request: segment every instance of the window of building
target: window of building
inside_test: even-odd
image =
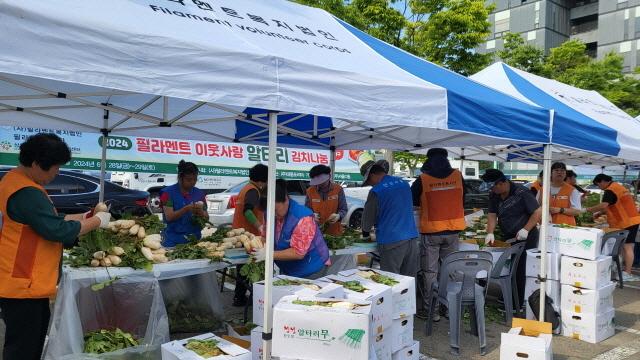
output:
[[[624,19],[627,20],[630,18],[630,9],[625,9],[624,14]]]
[[[494,40],[490,40],[486,42],[486,48],[487,50],[494,49],[495,47],[496,41]]]
[[[622,53],[630,52],[632,43],[631,41],[628,41],[620,43],[619,52]]]
[[[527,40],[530,41],[535,40],[537,37],[536,31],[529,31],[527,34]]]
[[[637,6],[635,9],[635,17],[640,17],[640,6]]]
[[[499,34],[509,31],[510,27],[509,28],[510,16],[510,10],[504,10],[506,11],[497,12],[495,15],[495,28],[494,33]]]

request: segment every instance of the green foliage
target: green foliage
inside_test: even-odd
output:
[[[240,274],[248,279],[250,283],[253,283],[261,281],[265,279],[265,266],[264,261],[258,262],[253,262],[253,261],[243,265],[240,270]]]
[[[414,176],[416,169],[424,163],[427,159],[426,155],[422,154],[418,154],[407,152],[393,152],[393,158],[394,162],[401,164],[401,166],[409,170],[410,176]]]
[[[492,59],[492,54],[481,54],[475,51],[476,47],[485,42],[490,34],[491,24],[488,20],[489,13],[494,9],[494,5],[487,5],[481,0],[431,0],[423,1],[418,0],[410,2],[413,13],[428,12],[428,18],[418,21],[411,27],[407,41],[408,49],[418,55],[463,75],[470,75],[489,65]]]
[[[503,62],[509,65],[534,74],[540,74],[544,63],[544,52],[540,49],[534,46],[525,43],[525,41],[520,34],[512,33],[507,33],[504,37],[504,49],[496,52],[497,54]]]
[[[106,330],[104,329],[90,332],[84,335],[85,342],[84,347],[84,353],[92,353],[99,354],[111,352],[133,346],[137,346],[139,343],[132,335],[123,331],[118,328],[114,330]]]

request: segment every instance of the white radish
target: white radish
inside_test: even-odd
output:
[[[145,239],[148,239],[152,241],[156,241],[161,242],[162,240],[162,238],[160,234],[151,234],[146,236]]]
[[[146,259],[152,261],[153,261],[153,254],[151,249],[147,247],[142,247],[141,250],[141,252]]]
[[[96,259],[92,259],[94,260],[91,260],[90,265],[92,267],[96,267],[100,266],[100,261]]]
[[[152,253],[153,255],[164,254],[162,255],[166,254],[167,250],[163,248],[162,249],[154,250],[152,250]]]
[[[114,246],[109,250],[109,254],[112,255],[120,256],[124,254],[124,249],[120,247],[116,246]]]
[[[110,257],[106,257],[101,261],[103,261],[105,265],[104,266],[108,267],[112,266],[112,263],[110,259],[108,258]]]
[[[108,212],[109,210],[107,206],[107,205],[102,202],[100,202],[95,206],[94,211],[95,212]]]
[[[140,239],[144,239],[146,237],[146,233],[144,227],[142,226],[141,225],[138,231],[137,236]]]
[[[226,235],[227,237],[231,237],[235,236],[235,231],[233,230],[231,230],[227,232]]]
[[[101,260],[105,258],[106,254],[104,251],[98,251],[94,253],[93,256],[94,259]]]
[[[133,236],[137,236],[140,226],[136,224],[134,224],[129,230],[129,235]]]
[[[128,233],[128,228],[122,228],[119,230],[119,234],[122,235],[127,235]]]
[[[156,250],[161,248],[162,247],[161,242],[150,239],[148,237],[143,240],[143,245],[153,250]]]
[[[168,258],[163,254],[156,254],[152,256],[153,258],[153,262],[156,263],[164,263],[168,261]]]
[[[119,266],[122,261],[120,257],[115,255],[109,255],[108,258],[113,266]]]

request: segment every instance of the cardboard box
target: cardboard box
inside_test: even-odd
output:
[[[197,336],[181,340],[177,340],[161,345],[161,350],[162,360],[198,360],[205,359],[194,352],[185,347],[189,340],[214,340],[218,342],[218,347],[225,355],[207,358],[206,359],[213,360],[251,360],[251,353],[247,350],[226,340],[216,336],[210,332],[202,335]]]
[[[343,304],[349,303],[356,304],[356,308],[328,307],[315,305],[311,306],[296,304],[296,300],[328,302],[339,302],[335,299],[308,298],[296,296],[287,296],[282,298],[274,308],[272,351],[272,356],[284,359],[307,359],[312,360],[333,359],[366,360],[376,359],[376,355],[373,346],[376,335],[371,332],[371,319],[372,309],[371,302],[352,299],[342,301]]]
[[[392,360],[420,360],[420,346],[418,341],[414,341],[412,345],[404,348],[398,351],[394,352],[392,356]]]
[[[227,329],[227,334],[232,337],[251,342],[251,334],[247,335],[240,335],[237,330],[233,328],[242,325],[238,324],[226,323]]]
[[[561,300],[561,285],[560,281],[556,280],[546,280],[546,292],[549,297],[553,300],[554,306],[556,310],[560,310]],[[526,280],[524,298],[527,302],[529,297],[535,290],[540,289],[540,282],[537,278],[527,277]]]
[[[368,301],[372,303],[372,326],[374,326],[376,333],[381,333],[385,330],[391,327],[393,316],[393,299],[391,287],[352,276],[347,277],[339,275],[330,275],[318,280],[325,281],[340,285],[350,281],[357,281],[366,288],[363,292],[357,292],[344,288],[345,299],[352,299]]]
[[[412,345],[413,341],[414,318],[411,314],[411,316],[403,318],[393,320],[390,333],[391,351],[394,353],[404,348]]]
[[[541,267],[541,252],[537,249],[531,249],[526,251],[526,276],[537,278],[540,273]],[[546,261],[547,265],[546,270],[546,278],[552,280],[560,280],[561,254],[547,252],[546,257]]]
[[[606,312],[614,308],[613,298],[613,294],[616,284],[612,282],[596,290],[576,288],[570,285],[562,285],[562,292],[561,307],[564,312],[571,312],[585,314],[597,314]]]
[[[397,281],[399,283],[391,287],[392,293],[393,313],[392,318],[397,319],[403,317],[407,317],[416,313],[416,285],[415,278],[369,268],[361,267],[358,269],[353,269],[340,272],[339,275],[346,277],[351,277],[358,276],[367,280],[372,281],[369,275],[378,274],[390,277]]]
[[[590,289],[598,289],[611,283],[611,272],[612,260],[610,256],[602,256],[594,260],[588,260],[565,256],[561,258],[561,283],[564,285],[570,285],[581,288]]]
[[[550,234],[554,241],[558,242],[558,251],[563,255],[590,260],[594,260],[601,255],[601,250],[602,240],[604,233],[601,229],[577,227],[561,227],[554,225],[550,230]]]
[[[263,351],[263,347],[262,334],[263,329],[260,325],[252,330],[251,335],[251,360],[262,360]]]
[[[551,360],[553,357],[552,346],[551,323],[526,320],[517,318],[513,318],[512,328],[506,333],[501,333],[500,356],[500,360],[514,360],[518,359],[537,360]]]
[[[565,336],[591,343],[597,343],[606,339],[614,335],[615,331],[615,324],[614,320],[615,312],[614,308],[599,314],[591,314],[568,312],[564,312],[561,319],[562,327],[562,334]]]
[[[307,296],[316,296],[326,298],[344,298],[344,294],[342,286],[321,281],[304,279],[282,275],[278,275],[273,278],[274,282],[278,280],[290,280],[304,283],[306,285],[273,286],[272,300],[273,298],[272,307],[284,296],[299,294]],[[253,284],[253,321],[256,325],[263,326],[264,302],[264,280]],[[311,285],[314,289],[309,288]]]

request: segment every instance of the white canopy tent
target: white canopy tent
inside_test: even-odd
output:
[[[548,111],[519,101],[405,53],[340,22],[323,11],[280,0],[270,2],[219,0],[215,3],[204,1],[119,0],[115,1],[26,0],[0,3],[0,31],[8,36],[0,37],[0,125],[91,131],[111,135],[138,135],[214,141],[232,141],[269,144],[269,154],[274,154],[277,146],[411,149],[433,146],[494,146],[515,143],[548,143]],[[266,274],[272,273],[273,259],[274,192],[268,194]],[[275,187],[275,156],[269,156],[269,188]],[[271,309],[271,277],[266,278],[265,309]],[[265,312],[265,333],[271,333],[271,311]],[[103,144],[102,172],[106,171],[106,144]]]

